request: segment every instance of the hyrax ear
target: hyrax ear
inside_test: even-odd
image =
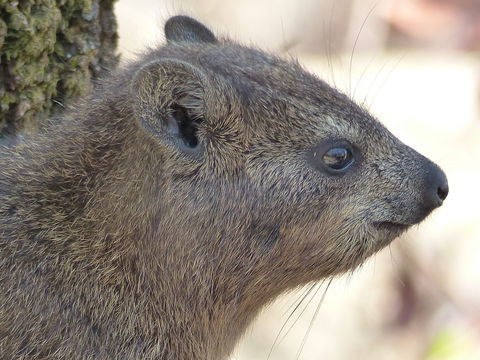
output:
[[[216,43],[217,40],[213,33],[206,27],[195,19],[185,16],[174,16],[167,21],[164,28],[167,42],[172,43],[196,43],[200,42],[207,43]]]
[[[159,141],[174,147],[179,151],[191,156],[201,156],[204,147],[198,135],[198,130],[205,116],[204,90],[207,84],[207,80],[203,72],[188,63],[172,59],[164,59],[146,64],[135,74],[131,89],[134,100],[134,109],[135,115],[146,132]]]

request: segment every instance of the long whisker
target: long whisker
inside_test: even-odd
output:
[[[391,62],[391,59],[389,59],[381,65],[380,69],[377,72],[370,84],[365,94],[364,100],[362,102],[362,106],[369,108],[371,107],[369,105],[368,107],[364,104],[366,104],[368,95],[371,91],[376,83],[378,78],[383,72],[384,68]]]
[[[406,285],[403,279],[402,280],[401,272],[402,266],[393,255],[392,248],[391,244],[389,244],[389,248],[390,256],[392,261],[391,263],[393,268],[393,264],[396,268],[394,271],[395,277],[398,282],[402,287],[406,287]]]
[[[369,61],[367,65],[363,70],[356,84],[352,95],[352,99],[355,99],[355,95],[358,88],[366,72],[370,67],[370,66],[375,58],[375,56],[372,56],[372,57]]]
[[[288,313],[290,313],[291,316],[291,312],[290,310],[294,307],[293,312],[298,308],[308,295],[313,289],[317,284],[318,283],[313,283],[299,295],[295,301],[288,307],[282,315],[282,317],[286,315]]]
[[[333,278],[331,278],[328,283],[326,287],[318,304],[314,314],[310,322],[309,326],[305,335],[303,339],[300,347],[298,351],[296,356],[296,360],[298,360],[300,357],[302,351],[310,333],[314,322],[317,316],[325,298],[327,292],[333,280]]]
[[[283,316],[293,307],[293,309],[287,318],[284,322],[277,334],[271,347],[266,360],[269,360],[275,348],[281,341],[284,337],[279,341],[279,339],[284,329],[294,314],[308,296],[316,286],[318,284],[314,283],[301,294],[289,307],[285,312]]]
[[[360,36],[366,23],[370,16],[376,8],[378,4],[378,2],[372,6],[372,7],[363,21],[359,30],[359,31],[356,36],[352,50],[350,55],[349,68],[349,94],[352,95],[351,88],[351,78],[352,72],[353,58],[356,47]]]
[[[328,43],[326,42],[324,38],[324,42],[326,48],[327,62],[332,80],[332,83],[335,88],[337,87],[335,77],[335,72],[333,67],[332,54],[332,22],[334,11],[335,6],[335,2],[333,1],[332,1],[330,10],[330,14],[328,28],[328,32],[327,37]],[[325,20],[324,23],[324,29],[323,33],[324,37],[326,32],[325,29]]]
[[[286,337],[290,332],[295,325],[309,306],[310,304],[316,296],[318,292],[321,288],[323,284],[323,282],[322,282],[318,284],[315,284],[319,286],[317,288],[310,298],[307,303],[287,330],[279,342],[281,343]]]
[[[398,66],[401,61],[403,60],[406,55],[406,53],[405,53],[401,55],[387,74],[387,75],[384,79],[380,85],[380,86],[372,99],[371,106],[375,101],[375,100],[380,93],[387,81],[393,72]]]

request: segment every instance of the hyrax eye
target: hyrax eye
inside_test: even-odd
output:
[[[345,170],[352,164],[354,159],[352,152],[349,148],[343,147],[335,147],[330,149],[324,153],[321,159],[326,166],[332,170],[337,171],[341,171]]]
[[[307,160],[310,164],[313,167],[319,171],[331,175],[342,175],[352,168],[352,165],[355,164],[359,157],[358,151],[346,140],[327,140],[315,146],[307,152]]]

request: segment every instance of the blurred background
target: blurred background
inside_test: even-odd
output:
[[[479,111],[480,91],[480,0],[285,0],[119,0],[116,4],[120,36],[119,47],[123,60],[132,59],[146,46],[163,42],[163,23],[171,14],[188,14],[204,22],[218,34],[225,34],[245,44],[254,44],[285,57],[295,56],[308,68],[367,107],[402,140],[436,162],[446,171],[450,185],[450,194],[443,207],[433,213],[427,221],[372,258],[351,276],[334,279],[327,292],[325,284],[293,291],[279,299],[261,314],[237,349],[232,359],[308,360],[385,359],[389,360],[480,359],[480,124]]]

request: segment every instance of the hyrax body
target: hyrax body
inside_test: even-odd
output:
[[[217,360],[226,358],[259,309],[283,291],[352,269],[414,224],[425,218],[446,196],[448,189],[445,176],[437,166],[398,140],[364,110],[295,63],[215,37],[208,29],[189,17],[173,17],[165,25],[167,44],[144,55],[140,60],[111,75],[96,92],[42,134],[1,152],[0,165],[0,348],[1,359],[136,359]]]

